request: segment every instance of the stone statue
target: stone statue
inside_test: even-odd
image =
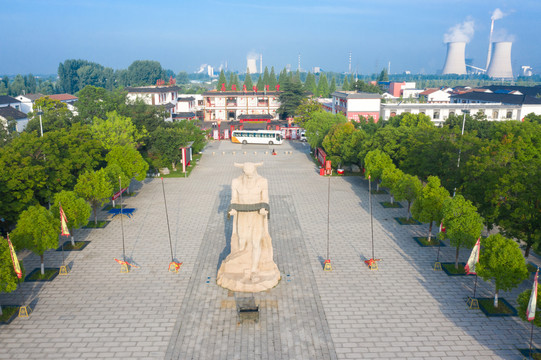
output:
[[[243,164],[234,163],[235,166],[243,169],[243,174],[232,181],[232,186],[231,204],[227,216],[233,216],[233,229],[231,239],[231,252],[222,263],[217,276],[217,284],[232,291],[249,292],[260,292],[276,286],[280,279],[280,273],[273,259],[272,241],[268,231],[268,219],[270,218],[267,180],[257,174],[257,168],[263,163],[252,163],[248,162]]]

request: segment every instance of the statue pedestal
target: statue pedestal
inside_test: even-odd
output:
[[[235,292],[261,292],[272,288],[276,286],[280,280],[280,273],[277,266],[272,259],[261,260],[257,272],[251,273],[251,251],[245,249],[244,251],[229,255],[222,263],[217,275],[217,283],[218,285]]]

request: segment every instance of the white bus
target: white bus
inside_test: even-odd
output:
[[[283,140],[282,135],[280,131],[270,130],[234,130],[231,135],[231,140],[233,143],[252,144],[260,144],[277,145],[282,144]]]

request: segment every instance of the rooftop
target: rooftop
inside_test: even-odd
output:
[[[48,97],[52,100],[63,101],[78,100],[78,98],[77,97],[70,94],[55,94],[51,95],[45,95],[41,97]]]
[[[330,95],[336,97],[351,99],[381,99],[381,95],[376,93],[359,92],[353,91],[337,91]]]
[[[15,120],[27,118],[26,114],[12,107],[8,106],[4,107],[0,107],[0,117],[7,119],[11,118]]]
[[[162,93],[181,90],[181,88],[177,86],[148,86],[144,87],[126,87],[125,90],[129,93]]]
[[[475,92],[467,92],[467,93],[451,95],[451,102],[455,99],[460,100],[464,100],[486,102],[494,103],[513,104],[517,105],[530,104],[541,104],[541,99],[530,96],[524,95],[505,94],[497,93]]]
[[[17,104],[21,103],[20,101],[10,96],[2,95],[0,95],[0,105],[5,104]]]

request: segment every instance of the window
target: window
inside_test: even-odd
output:
[[[493,113],[493,119],[498,119],[499,117],[499,112],[496,110],[494,110]]]
[[[438,111],[434,111],[433,115],[433,119],[439,119],[440,117],[440,112]]]
[[[454,111],[450,111],[449,113],[449,117],[456,115],[455,114],[455,112]]]
[[[508,110],[506,116],[507,119],[511,119],[512,117],[512,111]]]

